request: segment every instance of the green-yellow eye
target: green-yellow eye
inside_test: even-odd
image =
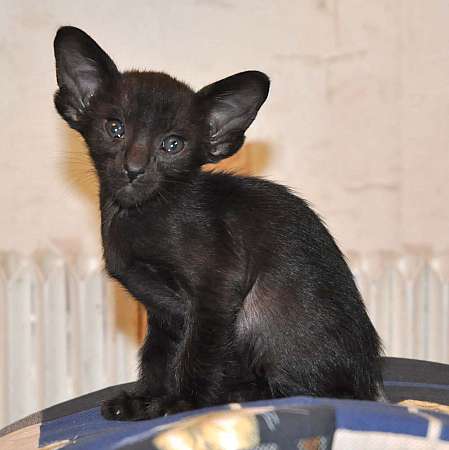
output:
[[[111,137],[116,138],[121,138],[123,137],[125,133],[125,129],[124,125],[120,120],[116,119],[110,119],[106,121],[105,126],[106,130]]]
[[[183,138],[179,136],[175,135],[171,135],[166,137],[162,140],[161,147],[164,150],[168,153],[173,154],[180,152],[184,147],[185,146],[185,142]]]

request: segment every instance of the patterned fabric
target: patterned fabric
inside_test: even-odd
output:
[[[0,449],[52,449],[65,448],[97,450],[107,449],[200,450],[277,450],[286,449],[309,450],[358,450],[387,449],[422,450],[449,449],[449,415],[442,413],[449,406],[431,402],[437,389],[442,399],[449,391],[449,366],[439,365],[434,372],[427,373],[429,398],[425,396],[425,368],[432,368],[432,364],[415,361],[413,367],[418,368],[409,377],[397,376],[397,380],[388,379],[390,398],[407,394],[410,399],[399,406],[386,403],[301,397],[228,405],[189,412],[148,421],[132,422],[106,421],[101,417],[98,404],[122,386],[91,394],[45,410],[21,421],[0,432]],[[419,400],[413,399],[413,383],[417,384]],[[392,385],[399,382],[400,394],[395,393]],[[410,360],[405,362],[409,370]],[[408,390],[404,391],[405,382]]]
[[[300,450],[326,450],[331,448],[335,417],[332,408],[324,406],[282,408],[276,409],[272,406],[245,408],[235,405],[232,411],[217,412],[183,420],[177,423],[167,426],[163,426],[148,438],[140,441],[148,448],[159,450],[194,449],[203,450],[252,449],[262,450],[276,450],[282,448],[296,448]]]
[[[449,415],[418,409],[371,402],[312,398],[307,396],[211,408],[148,421],[132,422],[114,422],[103,420],[97,407],[41,423],[40,428],[33,425],[15,431],[0,438],[0,449],[72,448],[76,449],[185,450],[189,449],[208,450],[271,450],[292,449],[305,450],[396,449],[449,450]]]

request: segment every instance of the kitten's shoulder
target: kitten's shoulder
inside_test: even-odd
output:
[[[222,208],[229,208],[234,209],[249,208],[252,210],[261,210],[270,211],[274,213],[279,210],[298,211],[310,210],[308,203],[303,199],[295,194],[289,187],[279,184],[273,182],[263,178],[252,176],[244,176],[223,172],[202,172],[196,180],[195,187],[196,194],[194,197],[203,199],[206,204],[220,204]]]
[[[225,195],[234,194],[253,197],[277,197],[298,198],[288,187],[257,176],[244,176],[227,172],[216,171],[212,172],[201,172],[196,181],[196,189],[205,192],[211,192],[220,195]]]
[[[212,187],[214,186],[224,188],[243,189],[270,190],[281,191],[287,193],[291,190],[287,187],[257,176],[245,176],[230,172],[220,171],[204,171],[199,174],[197,181],[198,187]]]

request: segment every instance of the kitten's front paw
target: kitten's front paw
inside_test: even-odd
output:
[[[109,420],[119,420],[126,421],[151,419],[166,415],[170,415],[189,410],[194,409],[194,405],[185,401],[166,398],[157,398],[153,399],[130,393],[123,392],[116,397],[112,399],[104,401],[101,407],[101,413],[103,417]]]
[[[152,400],[144,397],[122,391],[119,395],[109,400],[104,401],[101,406],[101,413],[104,418],[111,420],[140,420],[150,418],[148,415],[149,411],[149,406],[152,402]]]

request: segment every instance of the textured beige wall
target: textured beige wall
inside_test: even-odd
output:
[[[59,25],[70,24],[84,28],[115,58],[121,68],[149,68],[168,71],[196,88],[243,69],[263,69],[273,79],[270,97],[248,135],[246,154],[256,173],[287,184],[313,203],[316,210],[323,216],[344,250],[370,251],[425,247],[438,252],[449,249],[449,176],[449,1],[443,0],[301,0],[294,1],[240,0],[214,0],[64,1],[42,0],[38,2],[0,0],[0,123],[1,129],[0,162],[1,184],[0,249],[17,249],[27,252],[43,246],[53,245],[93,252],[98,246],[98,222],[94,180],[80,140],[57,116],[51,103],[55,85],[52,39]]]

